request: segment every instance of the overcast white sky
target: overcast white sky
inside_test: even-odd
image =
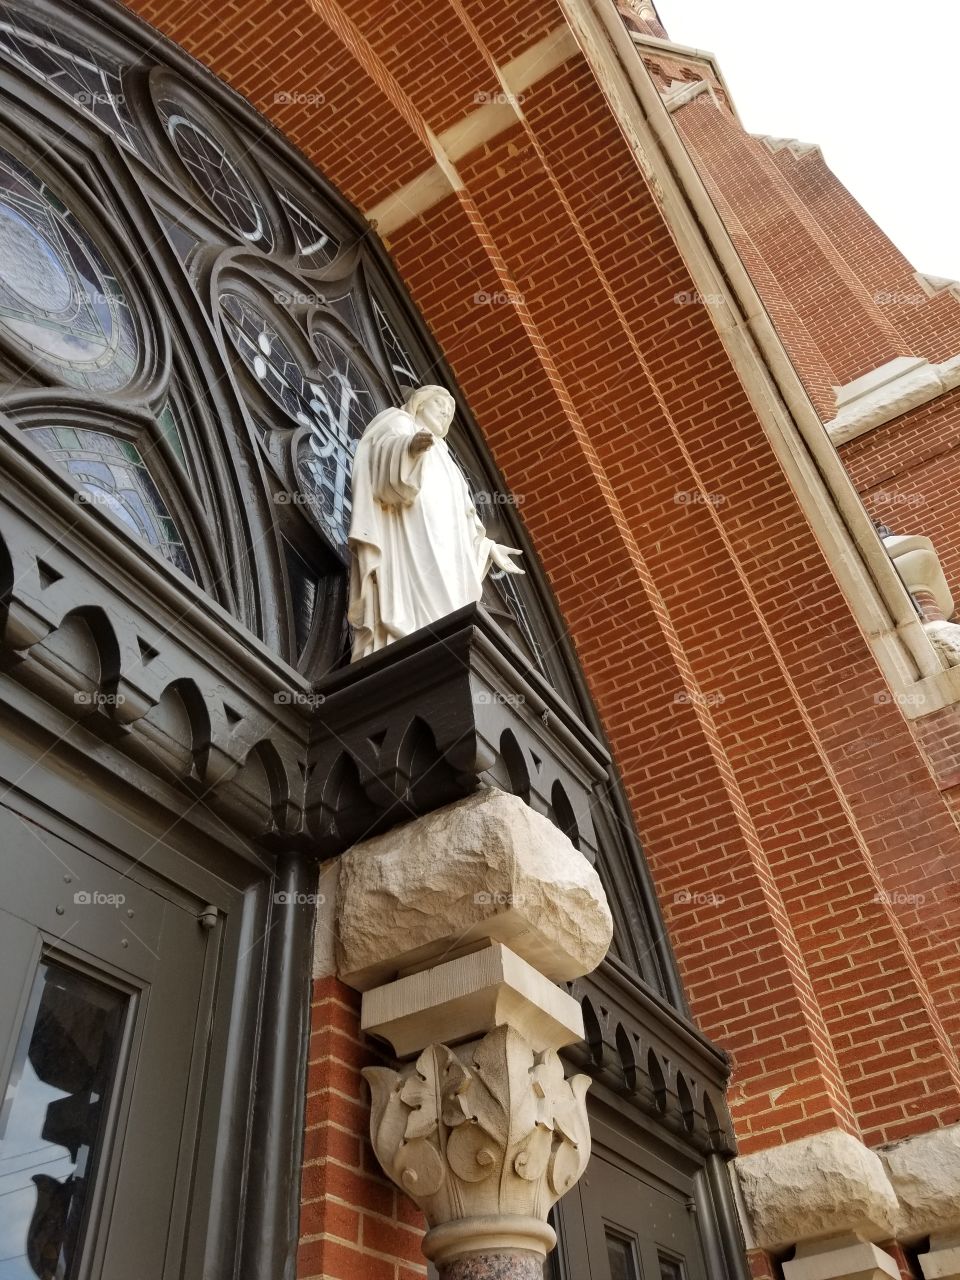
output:
[[[715,53],[748,131],[819,143],[829,166],[920,271],[960,279],[960,7],[957,0],[729,0],[656,0],[661,19],[672,40]]]

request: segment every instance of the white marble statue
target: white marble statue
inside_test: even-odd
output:
[[[456,408],[452,396],[442,387],[424,386],[412,392],[402,409],[390,408],[377,415],[368,425],[358,445],[352,472],[352,517],[348,536],[351,551],[349,621],[354,629],[353,661],[480,599],[483,579],[492,565],[512,574],[524,572],[510,558],[521,553],[490,540],[477,514],[465,480],[445,441]]]

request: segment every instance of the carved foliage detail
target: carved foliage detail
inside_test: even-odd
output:
[[[581,1177],[591,1150],[585,1099],[590,1082],[585,1074],[565,1079],[562,1062],[554,1051],[536,1052],[514,1028],[502,1027],[456,1052],[441,1044],[429,1046],[412,1065],[398,1071],[374,1066],[363,1071],[373,1094],[371,1138],[377,1156],[388,1175],[416,1201],[432,1226],[462,1218],[518,1214],[546,1219],[551,1206]]]

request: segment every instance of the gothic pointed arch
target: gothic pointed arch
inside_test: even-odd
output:
[[[385,251],[361,216],[237,94],[105,0],[85,5],[34,0],[0,5],[0,89],[6,109],[0,151],[0,418],[28,438],[38,462],[78,491],[78,521],[100,521],[170,574],[186,576],[283,662],[315,681],[343,661],[347,643],[344,609],[351,454],[368,419],[420,382],[446,382],[459,405],[449,440],[482,519],[496,540],[523,548],[531,571],[523,579],[493,573],[486,584],[483,604],[520,652],[595,732],[600,728],[575,657],[523,524],[520,496],[508,493],[448,367],[414,310]],[[615,779],[596,807],[600,871],[616,908],[616,959],[668,1001],[682,1002],[661,920],[621,789]],[[575,819],[564,797],[555,798],[559,823],[569,829]]]

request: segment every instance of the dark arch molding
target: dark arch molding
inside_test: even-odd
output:
[[[361,277],[360,329],[377,342],[373,304],[386,307],[399,339],[431,377],[459,392],[458,446],[476,484],[493,492],[506,489],[452,372],[414,308],[387,253],[356,211],[273,126],[266,128],[263,172],[288,172],[303,189],[314,192],[346,246],[333,268],[290,275],[279,263],[274,274],[309,279],[319,290]],[[287,1037],[273,1036],[272,1022],[254,1030],[261,1059],[256,1084],[265,1102],[250,1110],[254,1149],[273,1152],[279,1170],[300,1139],[298,1115],[304,1081],[284,1055],[299,1034],[300,1066],[305,1059],[303,1011],[310,979],[302,961],[310,946],[308,929],[300,918],[296,927],[266,933],[268,956],[252,979],[284,1005]],[[604,878],[618,911],[617,953],[622,966],[683,1012],[684,999],[657,902],[634,831],[629,806],[618,778],[608,784],[597,818]],[[234,128],[264,131],[264,117],[177,47],[110,0],[85,0],[84,5],[33,0],[32,9],[55,21],[111,29],[168,66],[206,97]],[[524,549],[528,569],[523,600],[549,679],[601,740],[603,731],[555,601],[516,508],[503,505],[497,511],[512,544]],[[185,315],[170,362],[181,359],[192,330],[201,331],[206,364],[197,363],[191,393],[219,355],[226,362],[213,285],[220,273],[268,277],[268,262],[247,247],[222,241],[207,254],[202,243],[191,260],[197,293],[180,284]],[[646,1092],[646,1079],[664,1111],[668,1109],[667,1085],[660,1062],[652,1048],[645,1062],[640,1039],[621,1028],[603,1004],[586,996],[583,1006],[591,1059],[598,1071],[618,1072],[629,1089]],[[226,1244],[244,1253],[243,1275],[274,1274],[284,1244],[277,1217],[288,1214],[286,1240],[295,1238],[296,1184],[292,1175],[285,1186],[252,1197],[239,1244],[220,1226]],[[239,407],[231,385],[212,393],[202,412],[221,421],[232,452],[225,448],[216,477],[239,507],[268,474],[249,438],[239,436],[238,422],[260,426],[248,404]],[[270,615],[291,593],[279,543],[266,535],[254,565],[260,596],[243,605],[228,594],[225,605],[280,653],[288,642]],[[273,811],[280,836],[290,768],[265,738],[245,755],[241,769],[262,783],[263,803]],[[266,876],[252,891],[262,896],[264,916],[272,920],[268,894],[282,885],[291,892],[308,893],[312,886],[310,866],[278,841],[273,883]],[[205,752],[204,694],[185,693],[198,752]],[[247,528],[255,535],[268,529],[269,509],[262,496],[247,525],[237,520],[234,548]],[[334,784],[364,806],[363,787],[355,769],[345,762]],[[193,497],[183,499],[198,523],[197,545],[207,547],[213,564],[217,552]],[[91,174],[115,142],[105,138],[81,157]],[[174,252],[168,245],[160,285],[172,295]],[[325,311],[309,318],[321,327],[346,324],[341,315]],[[244,490],[237,477],[243,467],[254,473],[251,488]],[[315,672],[319,644],[304,661],[306,671]],[[140,172],[138,161],[124,155],[123,166],[128,173]],[[45,95],[34,84],[30,98],[38,111]],[[137,216],[147,219],[149,198],[144,196]],[[197,216],[197,225],[213,225],[212,213]],[[388,374],[380,391],[384,396],[391,387]],[[561,826],[573,821],[568,813],[560,815]],[[411,738],[411,758],[419,745]]]

